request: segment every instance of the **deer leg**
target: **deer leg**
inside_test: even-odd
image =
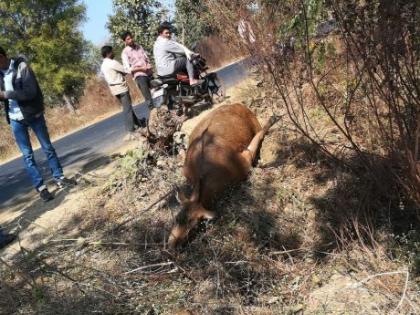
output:
[[[249,166],[250,167],[251,167],[256,157],[259,148],[265,136],[269,129],[278,119],[278,117],[274,116],[272,116],[266,123],[262,129],[255,135],[246,149],[241,153],[244,158]]]
[[[255,135],[248,146],[241,154],[245,159],[249,167],[251,167],[254,161],[257,154],[258,149],[266,133],[262,130]]]

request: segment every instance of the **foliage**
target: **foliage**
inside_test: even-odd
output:
[[[89,72],[95,73],[95,74],[100,72],[100,67],[102,63],[102,58],[100,50],[100,47],[96,45],[91,42],[87,42],[86,49],[84,55],[84,59]]]
[[[121,43],[120,36],[124,31],[130,31],[138,42],[144,47],[149,54],[152,52],[152,47],[157,35],[157,29],[160,22],[165,13],[159,1],[151,0],[114,0],[113,2],[115,15],[109,17],[109,21],[107,26],[112,36],[115,43]]]
[[[25,0],[6,0],[0,2],[0,16],[2,20],[0,28],[0,44],[8,51],[9,55],[22,54],[27,57],[37,75],[46,98],[47,102],[54,102],[61,98],[64,94],[75,97],[79,96],[83,88],[86,75],[86,65],[84,58],[87,44],[78,28],[85,19],[85,6],[77,0],[43,0],[39,1]]]
[[[206,4],[201,0],[176,0],[175,4],[176,8],[175,21],[177,28],[179,41],[188,47],[191,47],[199,42],[203,37],[211,34],[214,30],[207,21],[208,10]]]
[[[223,36],[235,45],[243,47],[260,62],[260,69],[267,77],[267,86],[278,101],[279,109],[284,110],[299,131],[321,150],[335,160],[344,164],[360,174],[361,169],[380,181],[387,175],[391,175],[396,188],[420,205],[420,136],[419,71],[420,53],[418,37],[419,29],[418,19],[420,10],[417,1],[359,1],[355,0],[339,1],[309,0],[276,2],[272,1],[219,1],[217,6],[210,6],[213,1],[207,0],[214,22]],[[256,41],[250,43],[238,36],[238,22],[244,18],[256,36]],[[314,128],[314,118],[310,112],[320,112],[325,118],[325,129]],[[295,44],[286,42],[291,37],[295,37]],[[351,155],[353,163],[346,163]]]

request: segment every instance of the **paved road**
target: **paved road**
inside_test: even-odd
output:
[[[102,160],[107,160],[107,153],[119,147],[125,134],[120,112],[112,117],[80,130],[54,142],[54,145],[59,156],[65,172],[69,167],[73,168],[78,167],[85,171],[89,169],[89,164],[97,163]],[[23,200],[26,194],[32,190],[31,183],[26,173],[22,159],[20,157],[0,166],[0,209],[7,207],[9,205]],[[218,71],[218,74],[225,88],[232,86],[240,82],[246,75],[246,63],[242,61],[228,66]],[[39,150],[35,150],[35,157],[46,179],[50,178],[50,173],[44,154]],[[135,107],[135,112],[143,117],[147,114],[147,110],[144,104],[140,104]]]

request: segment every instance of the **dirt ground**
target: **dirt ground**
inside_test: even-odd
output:
[[[185,248],[173,253],[166,248],[168,233],[179,207],[174,189],[185,185],[181,174],[182,154],[164,156],[135,141],[110,154],[109,159],[93,161],[83,170],[74,171],[80,185],[67,191],[57,191],[55,200],[45,204],[33,198],[1,214],[0,223],[18,232],[20,240],[0,253],[5,265],[3,279],[6,285],[0,288],[0,307],[17,314],[84,314],[88,311],[103,314],[369,314],[416,314],[420,311],[418,277],[410,259],[398,254],[398,246],[391,245],[386,227],[376,226],[377,236],[385,232],[383,240],[370,245],[364,238],[348,237],[344,232],[358,196],[358,188],[366,188],[343,170],[339,170],[294,131],[292,125],[284,118],[274,126],[262,144],[259,161],[247,181],[233,188],[220,198],[215,207],[222,216],[214,223],[203,223]],[[282,115],[281,109],[267,109],[266,96],[256,87],[257,82],[249,79],[228,92],[224,104],[241,102],[253,109],[262,124],[271,114]],[[184,123],[181,132],[187,136],[210,109]],[[355,233],[366,228],[361,222]]]

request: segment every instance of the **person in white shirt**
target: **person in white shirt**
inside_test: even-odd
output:
[[[163,23],[158,29],[158,36],[154,44],[153,51],[158,76],[167,76],[174,75],[181,72],[187,72],[189,77],[190,85],[195,85],[201,82],[195,77],[193,65],[190,58],[195,54],[191,50],[171,39],[172,35],[170,27],[167,23]]]
[[[101,66],[101,70],[112,94],[118,98],[123,108],[123,116],[126,130],[130,136],[135,130],[137,128],[145,126],[145,120],[140,120],[136,115],[132,107],[132,103],[127,83],[125,77],[127,73],[123,65],[114,59],[114,54],[111,46],[102,46],[101,51],[102,57],[104,58]]]

